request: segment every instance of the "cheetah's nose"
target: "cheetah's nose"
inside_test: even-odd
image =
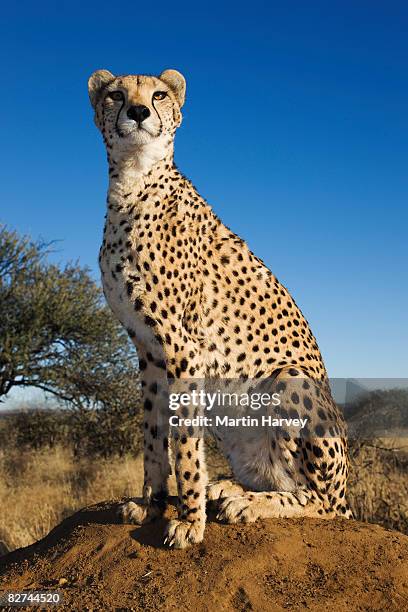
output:
[[[133,120],[140,124],[141,123],[147,118],[150,116],[150,111],[146,106],[142,105],[133,105],[128,109],[127,114],[128,117]]]

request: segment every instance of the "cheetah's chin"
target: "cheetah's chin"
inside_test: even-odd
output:
[[[132,144],[139,145],[143,144],[147,144],[151,142],[160,135],[159,134],[153,133],[143,127],[133,127],[129,128],[128,126],[119,126],[117,130],[118,136],[122,139]]]

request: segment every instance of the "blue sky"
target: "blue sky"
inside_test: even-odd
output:
[[[2,9],[0,43],[3,52],[1,109],[3,145],[0,154],[2,200],[0,219],[13,229],[49,240],[60,239],[56,260],[78,259],[98,276],[97,257],[105,209],[107,174],[104,147],[93,123],[86,87],[87,77],[96,68],[107,68],[116,73],[159,73],[166,68],[178,68],[188,78],[184,121],[176,139],[176,162],[229,227],[243,237],[292,293],[311,324],[325,358],[329,373],[333,377],[403,377],[408,375],[407,275],[408,49],[408,4],[394,1],[238,2],[157,2],[152,3],[72,2],[10,3]]]

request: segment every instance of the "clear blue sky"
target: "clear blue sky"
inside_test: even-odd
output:
[[[331,376],[387,377],[408,375],[407,273],[408,119],[408,3],[389,1],[206,2],[197,7],[195,2],[71,2],[21,2],[4,4],[1,17],[2,77],[1,219],[11,227],[35,237],[61,240],[56,258],[61,261],[78,258],[98,275],[96,263],[104,216],[107,173],[104,148],[92,120],[85,82],[91,72],[100,67],[119,73],[159,73],[165,68],[177,68],[187,76],[188,92],[183,125],[176,140],[176,161],[229,227],[242,236],[290,290],[310,322],[322,350]]]

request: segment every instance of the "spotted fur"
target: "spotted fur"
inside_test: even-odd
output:
[[[113,311],[128,332],[138,351],[144,399],[144,447],[145,481],[142,501],[129,502],[120,509],[124,520],[142,523],[161,515],[166,503],[168,478],[174,462],[179,502],[178,518],[167,526],[166,543],[179,548],[201,541],[204,535],[206,491],[210,500],[219,500],[219,518],[228,522],[253,521],[260,517],[315,517],[352,516],[345,498],[347,471],[347,451],[342,420],[330,393],[326,372],[314,335],[288,291],[242,240],[224,225],[173,162],[173,145],[176,128],[180,125],[186,83],[179,72],[168,69],[159,76],[115,76],[107,71],[96,71],[89,80],[89,95],[95,111],[95,121],[104,138],[109,161],[109,185],[106,220],[99,258],[105,295]],[[273,379],[281,395],[283,408],[298,416],[307,415],[311,424],[306,436],[264,434],[242,442],[239,432],[231,429],[217,436],[221,447],[229,459],[237,482],[207,483],[203,440],[181,429],[175,434],[173,461],[169,439],[167,395],[169,385],[215,377],[227,379]]]

